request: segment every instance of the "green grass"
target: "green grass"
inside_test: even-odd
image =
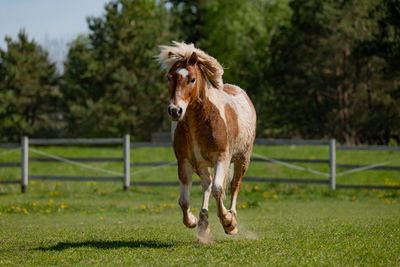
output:
[[[0,185],[0,265],[146,265],[166,266],[175,265],[253,265],[330,266],[334,265],[391,266],[400,266],[400,196],[397,190],[342,190],[330,191],[326,185],[303,185],[244,183],[238,199],[238,211],[239,233],[235,236],[225,235],[216,215],[215,201],[210,200],[210,224],[215,243],[203,246],[196,243],[196,230],[185,228],[182,223],[181,212],[177,204],[179,187],[143,187],[133,188],[128,192],[122,192],[122,183],[112,182],[54,182],[30,181],[27,194],[20,194],[18,185]],[[271,157],[327,158],[327,150],[321,147],[255,147],[256,152]],[[96,172],[61,163],[32,163],[29,171],[34,175],[102,175]],[[121,157],[121,148],[40,148],[42,151],[68,157],[89,156]],[[249,170],[248,176],[285,177],[317,177],[267,163],[254,163]],[[392,153],[365,152],[356,154],[339,152],[338,162],[352,164],[371,163],[394,159],[399,155]],[[387,172],[369,171],[345,178],[359,184],[367,182],[381,184],[399,182],[398,172]],[[134,161],[168,161],[174,158],[172,151],[164,148],[134,150],[132,156]],[[176,167],[167,168],[136,175],[132,178],[142,181],[159,180],[177,181]],[[200,186],[193,186],[191,196],[193,212],[198,215],[202,197]],[[19,179],[19,169],[0,169],[0,178]],[[121,164],[96,163],[91,165],[121,172]],[[18,160],[20,155],[16,153],[0,159],[4,162]],[[301,165],[327,172],[326,166],[320,165]]]

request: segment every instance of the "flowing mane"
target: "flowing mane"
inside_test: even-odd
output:
[[[183,42],[179,42],[173,41],[173,46],[167,46],[165,45],[159,46],[160,54],[156,57],[159,62],[164,70],[168,72],[173,65],[177,62],[182,61],[188,61],[193,53],[196,53],[198,59],[197,63],[199,68],[203,75],[203,76],[207,83],[218,89],[223,90],[223,85],[222,76],[224,72],[223,68],[217,60],[199,49],[195,48],[193,44],[187,44]]]

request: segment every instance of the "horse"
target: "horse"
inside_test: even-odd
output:
[[[168,113],[172,120],[171,125],[171,131],[173,147],[178,165],[178,173],[180,184],[180,191],[179,204],[183,213],[183,222],[186,227],[191,228],[198,226],[198,240],[201,244],[211,240],[208,218],[208,208],[210,193],[215,198],[218,210],[217,214],[226,233],[232,235],[238,233],[236,203],[243,176],[248,168],[255,136],[256,122],[256,112],[252,103],[245,91],[236,85],[224,84],[222,78],[224,70],[218,61],[193,45],[174,41],[172,46],[159,45],[160,54],[156,56],[161,66],[167,73],[170,102],[168,106]],[[200,177],[203,194],[202,206],[199,216],[199,220],[193,215],[190,209],[190,192],[192,184],[192,177],[195,172]],[[224,205],[223,201],[225,189],[230,181],[231,203],[228,211]],[[231,172],[233,168],[233,176]]]

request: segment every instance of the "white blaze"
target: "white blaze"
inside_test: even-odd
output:
[[[178,68],[176,71],[177,74],[179,74],[184,78],[189,74],[188,70],[187,70],[184,68]]]

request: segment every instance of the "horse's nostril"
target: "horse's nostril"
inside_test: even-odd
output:
[[[171,111],[171,107],[169,105],[168,108],[168,113],[171,117],[172,114]]]
[[[183,111],[183,109],[181,108],[179,108],[178,113],[178,115],[181,115]]]

